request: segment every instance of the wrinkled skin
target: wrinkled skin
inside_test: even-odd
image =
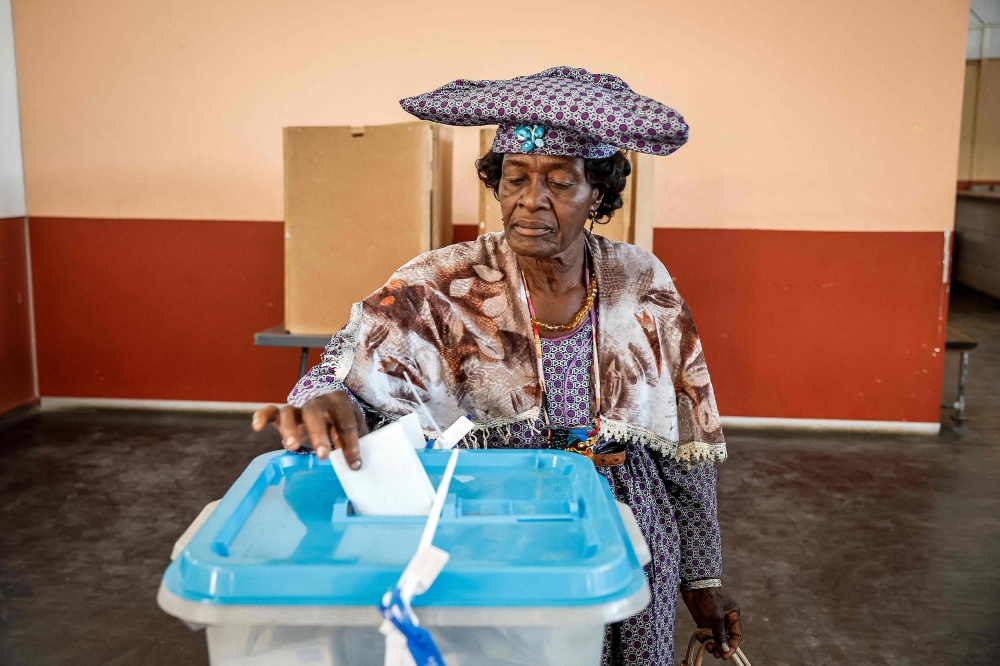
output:
[[[585,247],[583,232],[591,215],[600,205],[602,194],[586,180],[584,160],[580,158],[536,155],[505,155],[498,191],[506,242],[517,255],[528,286],[537,319],[554,324],[562,324],[572,319],[586,298],[587,286],[584,279]],[[270,405],[253,414],[253,428],[258,432],[270,424],[279,430],[285,448],[293,452],[304,445],[311,445],[320,459],[326,459],[334,447],[343,449],[345,459],[352,469],[361,469],[362,463],[358,441],[367,431],[364,415],[343,390],[311,399],[300,408]],[[729,659],[742,638],[738,605],[717,588],[683,592],[683,598],[698,626],[713,629],[713,637],[708,639],[710,652],[718,658]],[[554,338],[563,334],[539,329],[540,336]]]

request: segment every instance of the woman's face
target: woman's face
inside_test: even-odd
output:
[[[498,192],[507,244],[520,256],[546,258],[559,254],[572,246],[580,237],[590,214],[601,202],[601,193],[588,182],[585,176],[585,164],[582,158],[558,156],[508,154],[504,156]]]

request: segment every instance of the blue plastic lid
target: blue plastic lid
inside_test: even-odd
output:
[[[493,450],[461,452],[434,544],[450,553],[450,560],[430,590],[414,599],[414,606],[585,606],[617,601],[641,590],[646,582],[607,482],[588,459],[570,452]],[[274,452],[257,457],[248,467],[164,575],[165,588],[184,599],[216,604],[377,606],[384,592],[395,584],[416,549],[426,517],[367,517],[354,514],[330,464],[313,456]],[[428,450],[419,454],[434,486],[438,484],[450,453]]]

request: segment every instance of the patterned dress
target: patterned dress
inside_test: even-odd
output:
[[[603,666],[619,666],[628,664],[669,665],[673,663],[673,640],[679,582],[721,576],[721,538],[717,518],[716,469],[714,464],[688,465],[635,444],[629,444],[625,464],[597,469],[607,478],[617,499],[631,506],[654,559],[644,568],[652,595],[650,605],[634,616],[606,628]],[[588,319],[574,332],[559,339],[542,339],[543,365],[550,404],[550,419],[554,425],[576,426],[590,423],[592,324]],[[301,406],[309,399],[337,390],[348,390],[332,375],[335,360],[342,350],[343,342],[339,333],[326,348],[322,362],[301,379],[288,398],[290,405]],[[505,432],[490,433],[487,442],[490,447],[531,448],[541,445],[527,425],[515,423]]]

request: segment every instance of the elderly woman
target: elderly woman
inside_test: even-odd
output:
[[[622,148],[666,156],[686,142],[688,127],[676,111],[634,92],[618,77],[562,67],[506,81],[455,81],[432,92],[400,101],[404,109],[421,118],[454,125],[499,125],[491,151],[477,161],[479,177],[500,201],[504,231],[421,255],[398,270],[382,288],[353,307],[350,321],[331,341],[321,361],[293,390],[285,407],[270,406],[254,414],[254,428],[277,425],[287,449],[328,457],[332,446],[340,447],[352,469],[361,468],[357,437],[416,408],[405,382],[410,377],[438,423],[448,423],[468,413],[477,425],[464,444],[472,447],[561,448],[591,457],[620,500],[631,506],[654,556],[645,570],[652,593],[651,605],[635,616],[606,628],[604,664],[672,664],[677,589],[699,626],[712,629],[711,650],[716,657],[730,657],[741,640],[738,606],[722,592],[720,533],[716,515],[716,463],[727,457],[720,421],[700,342],[689,311],[657,257],[637,247],[604,239],[585,230],[617,211],[630,168]]]

